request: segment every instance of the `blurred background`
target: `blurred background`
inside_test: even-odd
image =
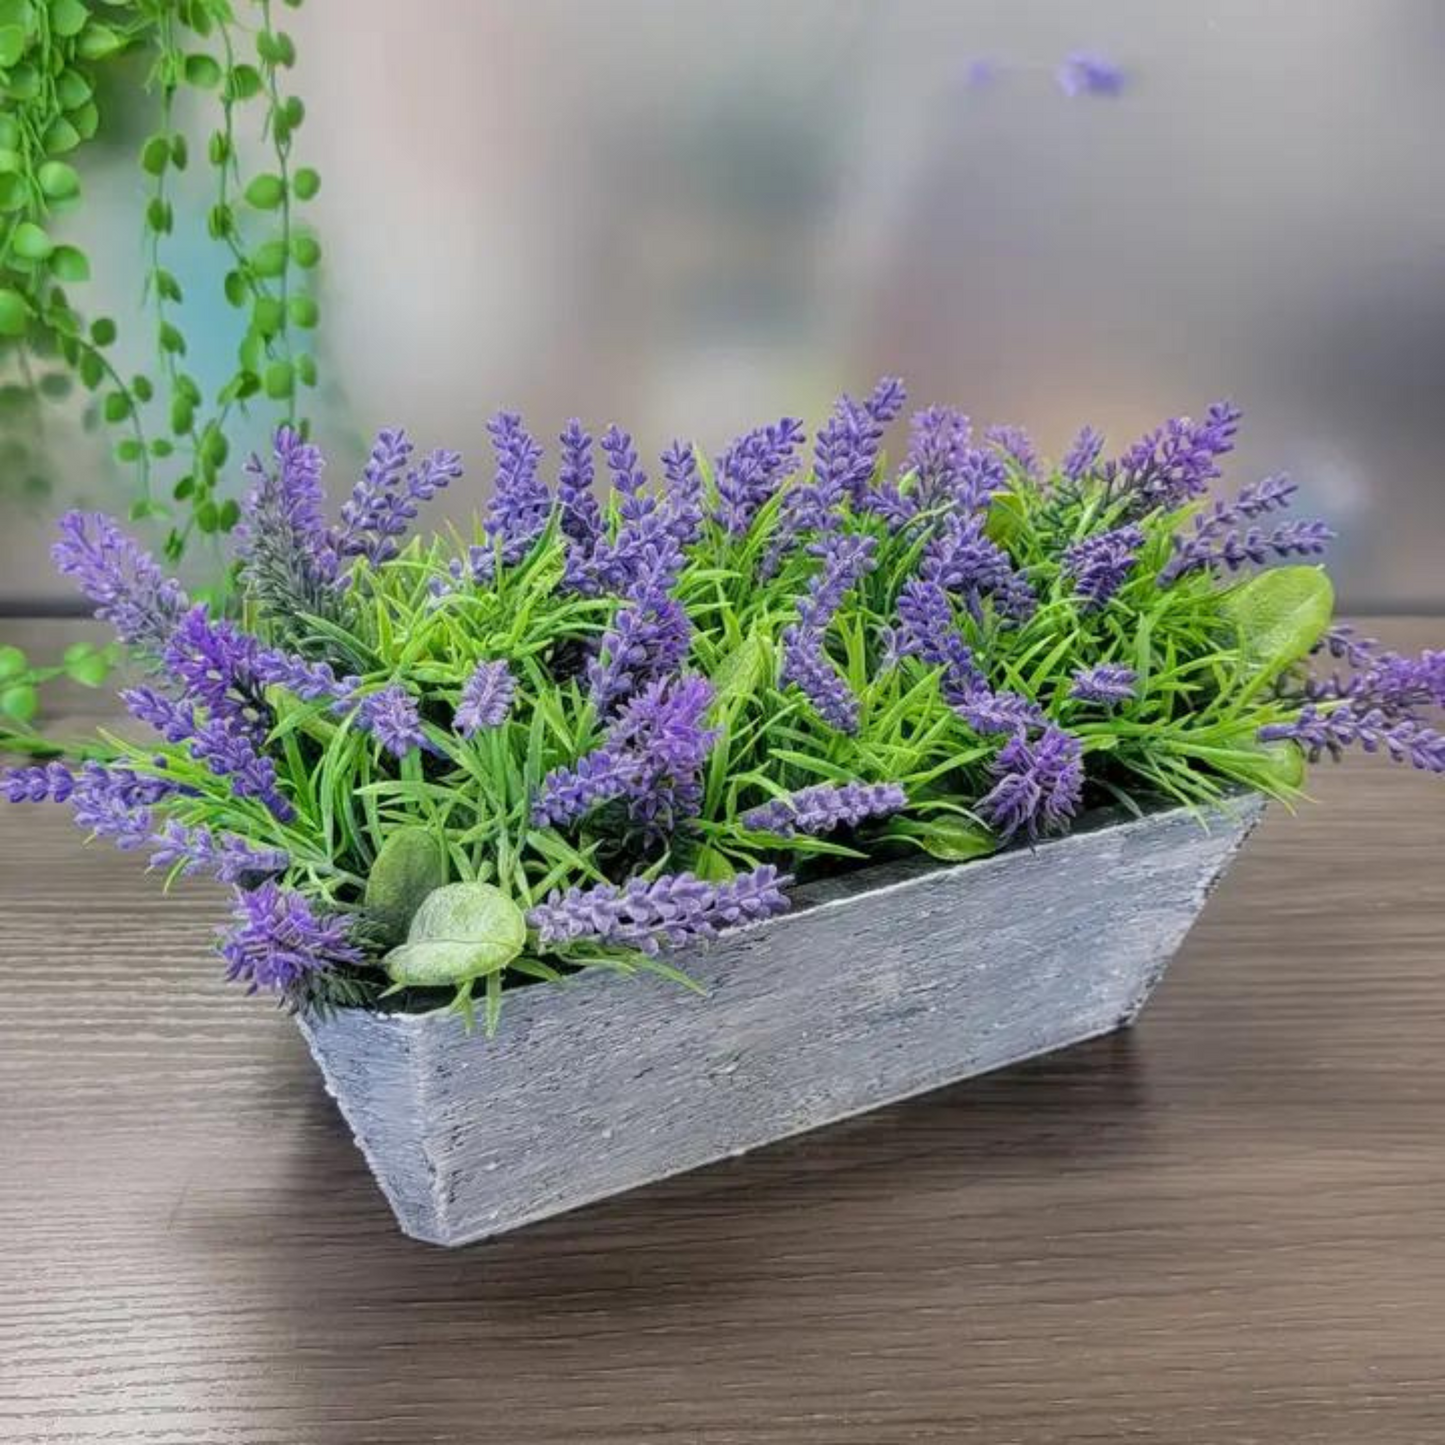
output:
[[[484,421],[500,405],[518,408],[548,441],[569,416],[628,424],[651,455],[677,434],[716,450],[742,428],[787,412],[817,422],[838,390],[864,391],[881,372],[903,375],[917,404],[953,400],[980,422],[1023,422],[1053,455],[1089,420],[1120,450],[1155,422],[1229,395],[1246,411],[1232,482],[1285,468],[1302,483],[1301,513],[1324,515],[1342,534],[1332,556],[1346,609],[1438,611],[1445,603],[1445,484],[1437,433],[1445,412],[1445,6],[1437,0],[1218,0],[1188,5],[1130,0],[315,0],[287,20],[301,54],[293,85],[309,109],[296,154],[325,178],[310,214],[322,239],[322,397],[312,408],[339,498],[378,424],[404,424],[420,445],[462,448],[470,476],[431,516],[470,514],[491,485]],[[55,414],[46,435],[57,481],[49,493],[0,476],[0,607],[57,610],[72,601],[44,555],[54,515],[73,499],[125,509],[103,445]],[[143,192],[132,154],[118,152],[74,229],[101,264],[83,299],[120,317],[137,311]],[[232,326],[203,236],[174,265],[188,280],[193,370],[223,375]],[[1068,95],[1055,67],[1082,48],[1118,66],[1117,83]]]

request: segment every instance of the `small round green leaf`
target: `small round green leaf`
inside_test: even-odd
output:
[[[296,326],[306,329],[315,327],[319,318],[318,304],[312,296],[302,294],[293,296],[289,299],[287,307],[290,319]]]
[[[117,326],[113,319],[106,317],[99,317],[92,324],[90,330],[91,338],[94,344],[102,347],[107,346],[115,341],[117,334]]]
[[[405,944],[393,949],[385,958],[386,970],[395,983],[410,986],[446,986],[500,971],[524,950],[527,924],[521,910],[494,885],[479,883],[456,883],[437,888],[426,897],[412,919]]]
[[[208,54],[198,52],[186,56],[184,64],[184,73],[187,83],[198,88],[210,89],[218,85],[222,78],[222,70],[217,61]]]
[[[52,273],[57,279],[67,283],[80,283],[88,280],[91,274],[88,259],[80,249],[71,245],[62,245],[55,248],[49,257],[49,266]]]
[[[252,325],[264,337],[272,337],[283,328],[285,314],[280,299],[272,296],[257,297],[252,314]]]
[[[281,242],[272,240],[262,243],[256,250],[252,258],[252,265],[257,275],[268,279],[280,276],[286,269],[286,248]]]
[[[0,681],[11,679],[25,672],[28,667],[28,659],[23,650],[15,645],[0,645]]]
[[[124,42],[122,37],[109,27],[98,23],[91,23],[80,33],[77,44],[77,50],[81,57],[88,60],[99,60],[113,54],[122,48]]]
[[[24,29],[17,25],[0,25],[0,68],[9,69],[17,63],[25,52],[27,39]]]
[[[248,295],[248,288],[244,277],[237,269],[227,272],[223,282],[223,288],[226,299],[232,306],[237,307],[244,305]]]
[[[27,221],[21,223],[15,230],[11,238],[11,248],[15,255],[30,261],[40,261],[48,257],[54,248],[52,240],[41,227],[32,222]]]
[[[103,411],[106,422],[113,424],[123,421],[130,416],[133,410],[131,399],[125,392],[113,391],[104,398]]]
[[[69,120],[62,116],[55,119],[47,129],[43,138],[43,143],[46,153],[52,156],[66,153],[78,146],[83,138],[79,130]]]
[[[79,34],[89,18],[89,12],[81,0],[49,0],[49,17],[52,33],[63,38],[68,38]]]
[[[92,86],[84,74],[79,70],[67,68],[58,75],[55,82],[57,99],[64,110],[73,111],[89,102],[93,93]]]
[[[283,360],[278,360],[267,365],[263,374],[263,385],[266,395],[272,399],[284,399],[291,396],[294,390],[294,376],[291,364]]]
[[[84,656],[65,662],[66,675],[72,680],[86,687],[97,687],[104,682],[110,671],[106,658],[98,652],[92,652]]]
[[[272,210],[280,206],[285,196],[285,187],[281,177],[273,174],[262,174],[253,178],[245,190],[245,198],[250,205],[263,210]]]
[[[317,194],[320,188],[320,177],[318,172],[312,168],[304,167],[296,172],[293,178],[293,189],[296,196],[302,200],[309,200]]]
[[[0,712],[16,721],[27,723],[32,720],[38,710],[39,700],[35,687],[27,684],[20,684],[0,691]]]
[[[158,177],[164,173],[170,161],[170,145],[167,135],[157,133],[147,138],[141,149],[140,158],[141,167],[147,174]]]
[[[25,334],[29,321],[29,308],[24,298],[17,292],[12,289],[0,288],[0,336],[19,336]]]
[[[63,201],[71,199],[78,195],[80,186],[78,174],[72,166],[62,162],[51,160],[42,164],[37,171],[37,179],[44,194],[53,201]]]
[[[313,268],[318,264],[321,254],[319,242],[312,236],[302,234],[291,237],[291,255],[298,265],[305,269]]]

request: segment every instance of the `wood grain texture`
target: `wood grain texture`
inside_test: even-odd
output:
[[[970,864],[945,867],[915,857],[795,890],[793,910],[672,958],[705,992],[701,998],[668,981],[592,971],[559,988],[517,990],[492,1040],[467,1032],[454,1012],[385,1016],[352,1010],[299,1022],[328,1083],[406,1233],[440,1245],[471,1243],[879,1107],[1114,1031],[1136,1017],[1221,873],[1263,812],[1263,800],[1246,794],[1201,819],[1181,808],[1096,826]]]
[[[780,1445],[1048,1445],[1139,1440],[1184,1445],[1425,1445],[1445,1438],[1445,796],[1434,780],[1362,758],[1316,774],[1317,808],[1271,814],[1211,901],[1139,1028],[592,1207],[471,1250],[443,1253],[400,1237],[289,1021],[227,993],[205,951],[220,895],[195,886],[163,901],[132,861],[77,842],[60,813],[0,809],[0,958],[7,986],[0,1018],[0,1440],[228,1445],[411,1445],[416,1442]],[[1404,645],[1439,639],[1441,623],[1378,628]]]

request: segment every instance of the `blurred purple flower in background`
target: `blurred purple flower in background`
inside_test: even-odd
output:
[[[1055,72],[1057,84],[1064,94],[1072,98],[1083,96],[1117,96],[1125,89],[1126,73],[1119,65],[1096,51],[1077,50],[1071,53],[1060,63]]]

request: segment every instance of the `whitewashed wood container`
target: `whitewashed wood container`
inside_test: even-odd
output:
[[[701,998],[663,980],[584,973],[563,986],[538,985],[510,993],[498,1035],[468,1034],[454,1014],[391,1015],[352,1011],[300,1022],[314,1057],[406,1234],[444,1246],[468,1243],[883,1105],[1118,1029],[1134,1021],[1217,880],[1263,811],[1263,800],[1245,794],[1203,815],[1178,808],[1127,821],[1100,822],[1055,840],[962,865],[884,864],[797,891],[793,912],[674,957],[707,991]]]

